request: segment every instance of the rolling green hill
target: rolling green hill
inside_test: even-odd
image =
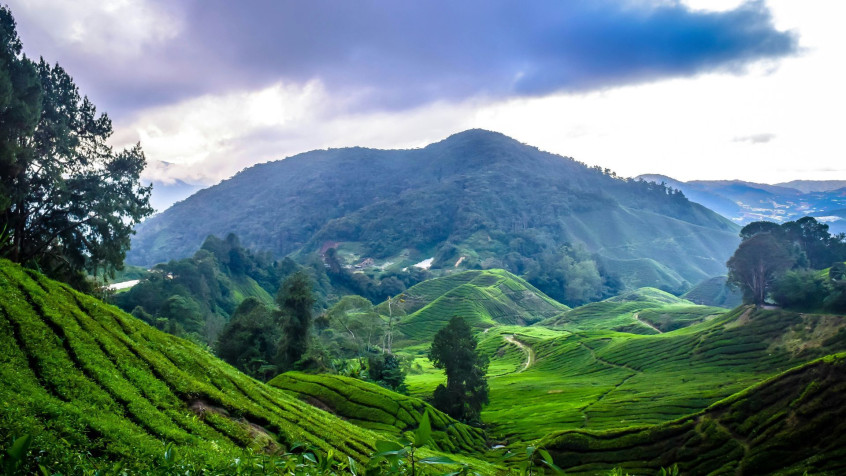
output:
[[[485,453],[488,449],[483,430],[460,423],[419,399],[399,394],[362,380],[336,375],[312,375],[295,372],[287,372],[271,380],[268,385],[292,392],[301,399],[320,408],[324,408],[349,422],[361,427],[398,436],[417,427],[424,412],[428,411],[430,415],[434,444],[439,450],[451,453]]]
[[[269,250],[279,256],[320,251],[333,246],[355,250],[356,259],[370,258],[396,266],[408,266],[431,257],[434,269],[505,268],[518,274],[534,274],[533,283],[547,283],[546,276],[560,267],[559,253],[566,244],[583,246],[597,265],[572,268],[591,285],[573,298],[573,303],[602,293],[602,277],[617,276],[630,287],[657,286],[679,290],[708,277],[726,273],[724,264],[738,244],[737,226],[713,212],[660,185],[620,178],[598,167],[590,168],[572,159],[550,154],[491,131],[469,130],[418,150],[379,150],[356,148],[313,151],[275,162],[254,166],[219,184],[199,192],[139,225],[127,259],[130,264],[151,264],[190,255],[207,235],[235,232],[250,249]]]
[[[31,435],[41,461],[52,469],[72,474],[80,461],[87,460],[95,467],[110,461],[122,461],[126,469],[147,467],[160,459],[168,444],[172,444],[181,461],[190,462],[214,473],[228,473],[237,459],[245,458],[245,450],[276,453],[302,443],[365,463],[375,451],[374,442],[390,435],[361,428],[300,401],[286,392],[247,377],[194,344],[159,331],[117,309],[6,261],[0,261],[0,386],[0,447],[8,447],[13,436]]]
[[[482,271],[467,271],[425,281],[410,288],[397,299],[392,300],[390,312],[386,302],[376,308],[384,315],[402,316],[398,324],[399,331],[408,339],[414,341],[428,341],[455,315],[463,316],[473,327],[484,328],[502,324],[511,325],[529,325],[569,308],[551,299],[522,279],[504,270],[486,270]]]
[[[490,426],[488,435],[516,446],[549,433],[566,429],[608,430],[661,423],[684,417],[791,367],[830,353],[846,350],[846,320],[840,316],[801,314],[785,311],[765,311],[742,307],[727,314],[673,331],[643,335],[601,329],[568,331],[541,327],[497,326],[480,335],[479,348],[490,357],[490,404],[483,410],[482,419]],[[406,381],[412,395],[427,396],[443,378],[442,373],[425,364],[424,349],[409,347],[406,351],[418,356],[423,372],[409,375]]]
[[[709,318],[723,314],[726,310],[722,308],[696,305],[691,302],[654,288],[641,288],[602,301],[588,304],[565,312],[543,321],[542,325],[576,331],[604,329],[637,334],[657,334],[670,331],[697,323]]]
[[[568,474],[601,473],[618,466],[635,474],[651,474],[662,468],[677,464],[682,474],[840,474],[846,471],[846,354],[840,353],[794,368],[712,405],[705,410],[671,422],[605,432],[570,430],[551,435],[541,442],[559,466],[567,469]]]

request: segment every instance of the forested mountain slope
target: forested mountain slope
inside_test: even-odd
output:
[[[738,243],[736,225],[658,184],[619,179],[609,171],[588,167],[572,159],[550,154],[491,131],[469,130],[418,150],[379,150],[356,148],[311,151],[280,161],[254,166],[219,184],[199,192],[139,226],[127,261],[145,265],[190,255],[208,234],[236,233],[247,247],[282,255],[323,250],[344,243],[354,248],[357,257],[411,264],[431,256],[433,268],[503,267],[521,275],[536,275],[539,283],[569,258],[574,268],[573,254],[561,253],[563,244],[581,244],[590,255],[591,266],[579,268],[580,278],[598,289],[600,275],[615,274],[632,287],[645,285],[681,287],[724,272],[724,263]]]

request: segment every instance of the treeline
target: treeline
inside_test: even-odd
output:
[[[805,217],[799,220],[780,224],[765,221],[752,223],[741,229],[742,242],[727,264],[729,271],[729,283],[743,291],[744,302],[760,306],[770,301],[784,307],[806,310],[826,310],[836,312],[846,312],[846,234],[830,235],[828,225],[818,222],[812,217]]]

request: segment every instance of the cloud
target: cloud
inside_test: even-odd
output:
[[[732,139],[735,142],[744,142],[752,144],[761,144],[770,142],[777,137],[775,134],[769,133],[761,133],[759,134],[755,134],[744,136],[738,136]]]
[[[259,89],[278,82],[304,84],[318,80],[334,97],[352,98],[348,107],[402,110],[442,100],[460,101],[473,97],[501,98],[542,95],[562,91],[579,92],[718,70],[741,71],[748,63],[796,53],[797,39],[792,33],[775,30],[769,10],[758,0],[731,10],[715,12],[690,9],[678,1],[543,0],[534,2],[491,0],[400,2],[384,0],[340,1],[336,0],[235,2],[220,0],[170,2],[163,0],[125,0],[102,3],[87,1],[77,10],[58,0],[37,0],[36,6],[12,4],[28,52],[32,41],[51,60],[57,60],[85,84],[112,114],[127,114],[145,107],[158,106],[204,95]],[[44,14],[58,9],[62,14]]]

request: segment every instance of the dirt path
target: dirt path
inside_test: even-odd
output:
[[[634,319],[638,322],[646,326],[651,328],[657,332],[657,333],[662,334],[663,332],[652,324],[648,322],[644,321],[639,318],[639,313],[635,313],[634,315]]]
[[[522,350],[526,355],[526,361],[521,369],[516,372],[518,373],[523,372],[533,365],[535,360],[535,354],[532,348],[519,341],[514,338],[514,335],[502,336],[506,341],[516,346]]]

